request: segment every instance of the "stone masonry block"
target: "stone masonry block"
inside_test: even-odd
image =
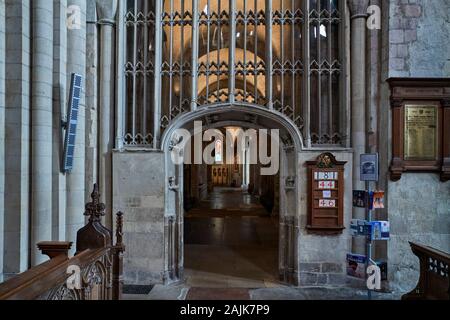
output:
[[[332,263],[323,263],[322,266],[322,273],[341,273],[343,272],[343,268],[342,264]]]

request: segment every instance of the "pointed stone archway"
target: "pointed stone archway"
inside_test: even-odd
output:
[[[168,284],[183,280],[184,266],[184,240],[183,171],[182,165],[174,165],[171,159],[171,150],[177,144],[173,139],[173,134],[178,129],[185,129],[193,133],[194,121],[202,121],[205,129],[211,129],[232,126],[254,129],[278,129],[280,134],[280,188],[279,192],[280,210],[279,239],[279,261],[278,265],[280,280],[285,283],[297,286],[299,285],[299,263],[298,254],[300,230],[299,185],[298,155],[303,149],[303,143],[301,134],[295,124],[283,115],[275,111],[249,104],[225,105],[205,107],[178,117],[166,130],[161,141],[161,147],[165,155],[165,179],[164,258],[164,282]]]

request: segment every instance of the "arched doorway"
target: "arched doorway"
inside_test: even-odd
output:
[[[175,164],[171,158],[171,153],[181,141],[174,139],[174,132],[178,129],[184,129],[194,134],[194,121],[202,121],[206,129],[229,127],[237,127],[257,129],[272,129],[279,130],[280,141],[279,202],[279,231],[278,270],[280,280],[289,284],[298,285],[299,281],[298,250],[299,232],[299,196],[300,192],[298,181],[298,154],[303,148],[301,134],[291,120],[275,111],[247,103],[206,107],[193,112],[182,115],[165,131],[162,141],[162,146],[165,153],[166,178],[165,229],[165,271],[167,283],[183,280],[184,266],[184,206],[183,185],[184,173],[183,166]]]

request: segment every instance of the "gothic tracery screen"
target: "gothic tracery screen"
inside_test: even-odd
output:
[[[178,115],[203,106],[242,104],[262,106],[283,114],[291,119],[315,145],[341,144],[341,116],[342,68],[341,63],[342,23],[341,12],[344,6],[343,1],[335,0],[162,0],[158,1],[128,0],[125,20],[127,45],[125,73],[127,81],[126,98],[127,104],[125,145],[152,145],[154,133],[165,129]],[[155,121],[155,112],[160,121]],[[161,40],[157,43],[158,32]],[[305,118],[309,125],[305,128]]]
[[[125,18],[126,50],[126,63],[125,67],[126,87],[126,91],[125,134],[124,141],[126,145],[138,146],[143,145],[150,145],[153,143],[154,101],[154,86],[155,76],[154,72],[155,60],[155,1],[137,0],[127,0],[126,14]]]

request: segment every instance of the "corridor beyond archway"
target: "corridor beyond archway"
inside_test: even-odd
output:
[[[271,215],[260,203],[259,199],[240,188],[222,187],[214,187],[211,193],[193,209],[188,212],[185,217],[185,273],[187,285],[191,287],[210,288],[259,288],[272,287],[278,285],[278,218]]]

